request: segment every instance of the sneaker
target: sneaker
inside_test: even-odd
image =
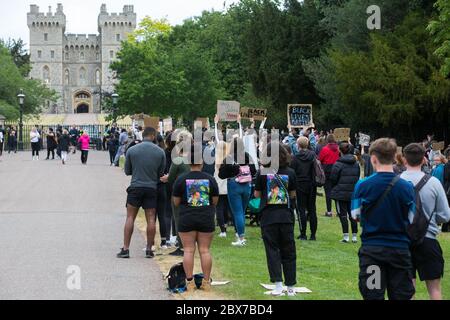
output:
[[[287,295],[290,297],[294,297],[296,296],[296,292],[294,288],[292,288],[288,287],[287,291]]]
[[[284,293],[282,289],[281,290],[279,289],[275,289],[271,291],[270,290],[270,295],[272,296],[279,297],[284,295]]]
[[[347,244],[349,243],[349,239],[343,238],[345,239],[343,239],[339,242]]]
[[[311,241],[316,241],[316,236],[314,235],[315,236],[311,235],[309,239]]]
[[[238,247],[242,247],[246,245],[246,240],[244,239],[241,240],[242,239],[237,240],[236,242],[232,242],[232,246]]]
[[[117,254],[117,258],[121,258],[126,259],[130,258],[129,251],[130,250],[125,250],[122,248],[120,252],[120,253]]]
[[[219,238],[226,238],[227,237],[227,233],[226,232],[222,232],[219,234]]]
[[[333,217],[333,216],[332,212],[326,212],[325,215],[325,217]]]
[[[169,254],[171,256],[180,256],[178,257],[184,256],[184,251],[179,248],[177,248],[177,249]]]
[[[296,239],[303,241],[307,241],[308,239],[306,235],[301,235]]]
[[[147,248],[145,256],[147,259],[151,259],[154,258],[155,255],[153,251],[148,249]]]
[[[353,236],[352,239],[352,243],[358,243],[358,239],[357,236]]]

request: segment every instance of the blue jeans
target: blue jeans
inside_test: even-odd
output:
[[[228,199],[230,208],[233,215],[234,220],[237,231],[239,237],[245,237],[245,214],[250,198],[251,192],[251,188],[250,183],[242,184],[238,183],[232,179],[228,179],[227,185],[228,189]]]

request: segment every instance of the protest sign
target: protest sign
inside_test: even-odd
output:
[[[435,151],[441,151],[445,149],[445,142],[443,141],[441,142],[434,142],[432,146],[434,152]]]
[[[257,121],[263,121],[267,116],[267,109],[257,108],[252,108],[244,107],[246,108],[241,108],[240,112],[241,118],[246,119],[250,119],[252,118]]]
[[[370,146],[370,136],[362,133],[359,133],[359,144],[362,146],[366,146],[366,147]]]
[[[165,118],[167,119],[163,119],[163,128],[164,132],[168,132],[172,131],[173,128],[172,123],[172,118]]]
[[[399,146],[397,148],[397,153],[399,154],[403,154],[403,147]]]
[[[300,104],[289,104],[287,114],[288,120],[288,124],[293,128],[297,128],[312,127],[314,126],[313,121],[312,109],[312,105]]]
[[[232,122],[237,121],[238,116],[240,111],[240,103],[236,101],[225,101],[219,100],[217,104],[217,114],[219,117],[219,121]]]
[[[197,118],[196,122],[197,121],[200,121],[202,123],[201,128],[204,128],[209,129],[209,118]]]
[[[152,117],[145,115],[144,116],[144,127],[146,128],[150,127],[155,129],[155,130],[159,131],[159,123],[160,125],[159,117]]]
[[[350,140],[350,135],[351,129],[349,128],[336,128],[333,133],[337,142],[348,142],[349,138]]]

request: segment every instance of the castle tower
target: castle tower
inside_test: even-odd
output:
[[[114,90],[114,77],[110,69],[110,65],[117,57],[117,53],[120,49],[122,41],[126,40],[128,34],[133,32],[136,27],[137,16],[132,5],[125,5],[121,14],[113,13],[109,14],[105,4],[103,4],[98,19],[98,25],[102,50],[101,60],[102,66],[102,91],[111,92]]]
[[[30,5],[30,11],[27,15],[27,22],[30,32],[30,59],[32,67],[30,75],[31,78],[43,80],[49,87],[53,89],[59,94],[60,98],[56,104],[51,106],[49,101],[44,108],[47,112],[64,112],[63,83],[63,48],[64,36],[66,25],[66,17],[63,11],[63,6],[58,3],[56,13],[53,14],[50,6],[47,13],[40,12],[37,5]]]

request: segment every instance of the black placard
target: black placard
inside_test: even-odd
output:
[[[292,128],[293,127],[305,127],[312,126],[313,124],[312,109],[312,105],[301,105],[297,104],[299,105],[288,105],[288,121]]]

